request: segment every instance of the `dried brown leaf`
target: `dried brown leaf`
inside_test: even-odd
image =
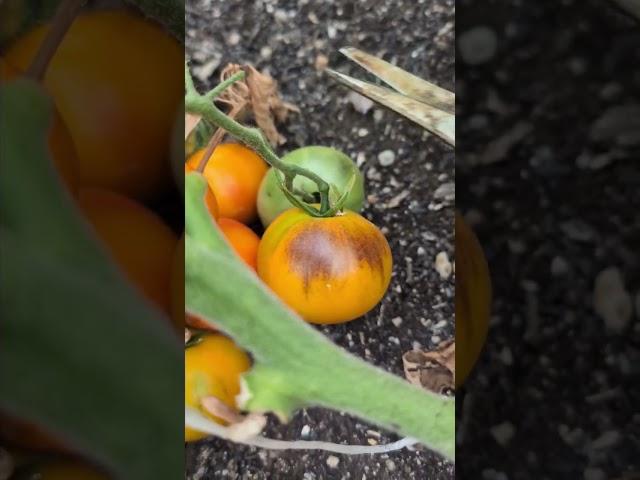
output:
[[[409,382],[438,394],[451,395],[455,388],[455,344],[454,340],[449,340],[441,343],[434,351],[428,351],[414,350],[406,352],[403,356],[403,360],[405,375]]]
[[[275,80],[270,76],[260,72],[252,66],[248,65],[228,64],[221,73],[221,82],[240,71],[244,71],[246,75],[244,81],[235,83],[221,94],[217,100],[229,106],[231,111],[238,119],[250,112],[258,125],[272,145],[276,146],[285,142],[287,140],[277,131],[276,122],[285,122],[290,112],[299,112],[298,108],[291,104],[284,101],[280,98]]]

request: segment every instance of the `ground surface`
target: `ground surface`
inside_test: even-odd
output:
[[[640,329],[639,224],[640,88],[640,28],[605,1],[524,2],[494,1],[489,9],[482,1],[464,1],[457,4],[456,30],[458,43],[480,26],[490,27],[474,41],[490,49],[492,34],[498,46],[484,63],[472,65],[479,57],[478,49],[457,60],[458,140],[457,203],[474,224],[488,255],[495,288],[494,318],[487,349],[464,397],[459,395],[460,410],[456,474],[465,479],[574,479],[597,480],[638,477],[624,475],[640,471]],[[603,296],[594,295],[597,278],[604,279],[603,270],[617,268],[622,282],[604,281],[612,288]],[[594,310],[617,305],[607,321]],[[496,149],[495,139],[509,140],[513,148]]]
[[[314,67],[318,56],[327,55],[331,67],[364,78],[363,72],[346,63],[336,49],[351,45],[393,61],[405,69],[452,90],[454,81],[453,0],[336,2],[294,1],[195,0],[187,2],[187,50],[197,66],[205,66],[204,72],[196,70],[206,85],[217,83],[219,68],[229,62],[254,64],[277,79],[284,98],[300,107],[302,114],[293,116],[281,130],[288,140],[279,153],[301,146],[316,144],[334,146],[356,159],[365,175],[369,202],[363,214],[383,229],[391,245],[395,262],[392,284],[382,304],[364,318],[345,325],[323,328],[325,334],[349,351],[396,374],[402,375],[402,354],[415,346],[428,348],[453,335],[453,277],[443,281],[433,267],[436,255],[444,250],[453,259],[453,206],[433,196],[440,186],[454,181],[454,151],[397,115],[374,107],[365,114],[357,112],[347,97],[348,91],[338,86]],[[405,451],[379,456],[340,457],[337,467],[328,466],[329,453],[269,453],[211,440],[187,447],[187,479],[399,479],[452,479],[454,466],[427,452]],[[299,413],[289,425],[271,425],[267,433],[271,437],[289,439],[313,439],[354,444],[385,443],[396,439],[376,428],[336,413],[315,409]],[[393,151],[394,163],[381,165],[378,155],[385,150]]]

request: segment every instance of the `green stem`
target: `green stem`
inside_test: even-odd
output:
[[[286,419],[297,409],[312,406],[320,406],[350,413],[406,436],[416,439],[450,459],[454,456],[454,401],[418,388],[399,378],[372,366],[339,348],[282,304],[246,266],[228,252],[220,233],[210,220],[204,221],[207,214],[203,199],[207,184],[203,177],[189,173],[186,178],[186,250],[185,254],[186,310],[204,319],[215,319],[215,324],[253,354],[254,365],[250,372],[243,376],[250,396],[243,407],[251,411],[272,411]],[[242,301],[238,301],[238,291],[242,291]]]
[[[187,112],[199,115],[215,126],[223,129],[257,152],[269,165],[283,173],[286,179],[290,179],[292,184],[293,178],[298,175],[306,177],[316,184],[320,195],[320,206],[319,210],[305,204],[296,198],[291,200],[295,205],[308,211],[315,216],[332,216],[329,193],[330,185],[316,174],[304,168],[283,162],[273,151],[262,133],[259,129],[246,127],[226,115],[216,107],[213,101],[218,95],[235,82],[244,78],[246,72],[242,71],[228,78],[205,95],[199,94],[195,86],[187,63],[185,61],[185,108]]]

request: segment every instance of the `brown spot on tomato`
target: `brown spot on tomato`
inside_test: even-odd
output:
[[[380,278],[384,280],[384,270],[385,258],[390,257],[390,249],[382,234],[372,225],[363,225],[343,219],[333,219],[310,222],[297,232],[289,243],[286,251],[289,261],[290,269],[299,275],[303,280],[305,292],[308,292],[311,283],[318,278],[327,282],[344,278],[351,272],[359,268],[364,263],[373,271],[378,273]]]

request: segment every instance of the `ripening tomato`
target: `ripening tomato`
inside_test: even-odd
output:
[[[215,195],[219,208],[220,217],[230,218],[245,223],[251,222],[256,217],[256,202],[259,186],[267,170],[267,164],[254,152],[245,146],[238,144],[229,143],[220,145],[215,149],[204,170],[204,175],[211,189]],[[196,169],[206,150],[202,148],[192,155],[187,162],[189,168]]]
[[[140,198],[146,198],[158,193],[171,183],[171,170],[168,152],[176,112],[183,101],[183,48],[161,26],[130,11],[110,10],[83,13],[76,18],[53,56],[44,78],[44,86],[53,98],[74,142],[78,156],[80,186],[98,186]],[[5,52],[7,61],[24,71],[31,62],[48,32],[50,24],[37,26],[18,38]]]
[[[491,283],[489,271],[483,251],[474,233],[464,221],[462,215],[456,211],[455,224],[455,264],[456,268],[455,279],[456,285],[455,308],[456,332],[456,387],[461,386],[477,361],[485,342],[489,326],[491,302]]]
[[[261,279],[288,305],[310,323],[329,324],[347,322],[363,315],[370,310],[381,300],[390,282],[392,266],[392,257],[390,248],[384,236],[377,227],[358,214],[347,210],[333,217],[325,218],[315,218],[298,209],[290,209],[276,218],[263,235],[258,251],[258,273]]]
[[[185,349],[185,404],[199,410],[207,416],[211,416],[201,405],[201,400],[208,396],[214,396],[230,407],[235,408],[235,398],[240,391],[240,375],[249,369],[250,361],[246,353],[236,346],[234,342],[225,336],[217,334],[207,334],[196,344]],[[206,435],[185,427],[185,441],[193,441],[204,437]],[[221,419],[210,417],[219,423],[224,423]]]
[[[220,218],[217,223],[223,234],[234,250],[248,266],[255,270],[257,266],[257,255],[260,239],[256,233],[245,225],[235,220],[224,218]]]
[[[54,164],[58,173],[72,195],[76,195],[78,179],[78,161],[75,146],[68,130],[54,105],[48,140],[48,144]],[[0,84],[20,76],[20,72],[15,68],[7,63],[4,59],[0,58]]]
[[[346,209],[356,212],[360,212],[364,203],[364,178],[354,162],[345,154],[333,148],[321,146],[307,146],[292,151],[281,158],[283,162],[304,168],[318,175],[327,182],[336,187],[338,194],[342,194],[347,187],[352,175],[355,175],[355,182],[350,190],[344,205]],[[260,186],[257,203],[258,214],[265,228],[280,214],[292,207],[290,201],[286,198],[279,185],[275,170],[271,168],[265,176]],[[294,180],[293,185],[296,190],[312,195],[317,194],[318,190],[316,183],[303,176],[297,176]]]
[[[83,463],[68,461],[56,461],[58,462],[49,463],[36,468],[34,476],[28,478],[36,478],[40,480],[107,480],[112,478],[94,467]]]
[[[140,204],[120,194],[101,189],[87,188],[79,190],[78,202],[81,209],[92,226],[128,279],[150,300],[169,315],[171,311],[171,292],[172,260],[177,242],[176,235],[156,214]]]

